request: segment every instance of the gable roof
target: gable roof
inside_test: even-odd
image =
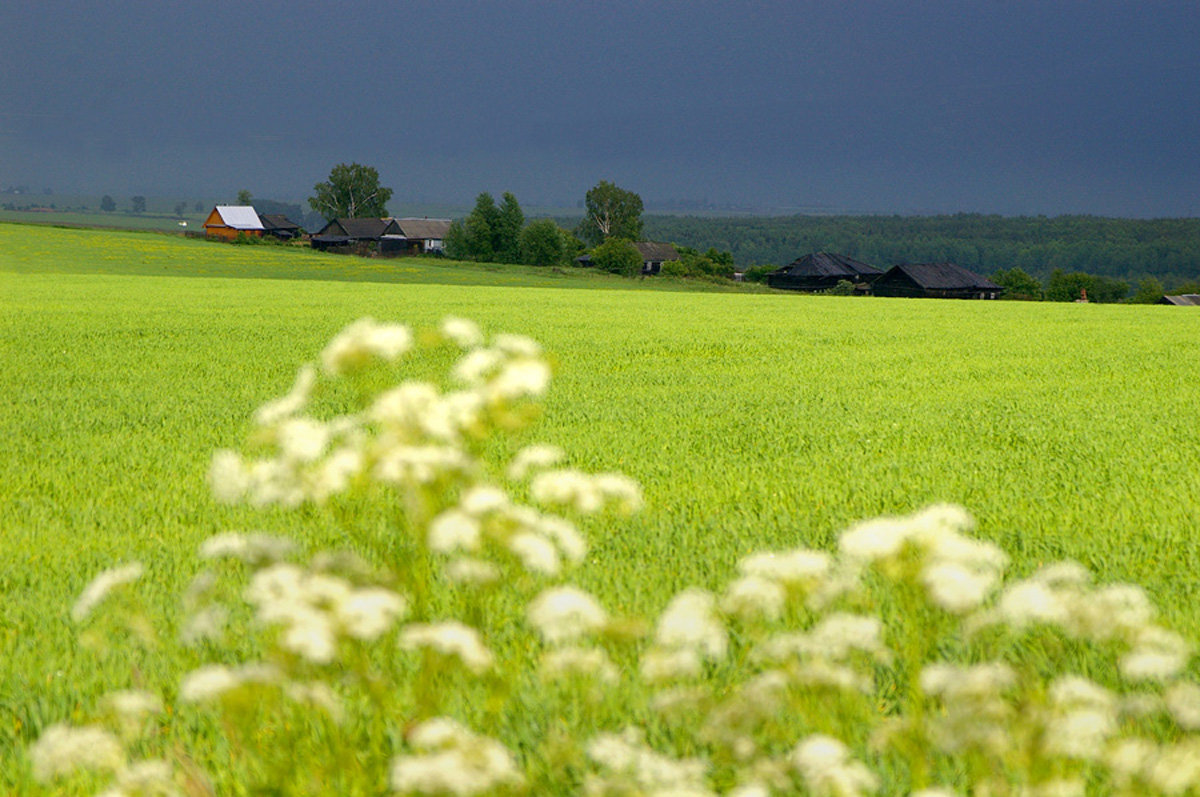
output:
[[[386,234],[400,234],[394,219],[366,217],[364,218],[340,218],[329,222],[317,235],[324,236],[342,236],[354,239],[377,239]]]
[[[226,206],[216,205],[215,211],[224,225],[233,229],[244,230],[263,230],[263,225],[253,206]]]
[[[428,240],[435,239],[444,239],[452,223],[450,219],[408,218],[392,218],[400,230],[401,234],[407,238]]]
[[[907,263],[895,265],[885,274],[884,279],[891,279],[897,274],[902,274],[922,288],[929,290],[1002,290],[1001,286],[984,277],[952,263],[921,263],[915,264]]]
[[[271,230],[299,230],[299,225],[293,222],[284,214],[258,214],[264,229]]]
[[[802,256],[788,265],[777,270],[772,274],[799,277],[847,278],[852,281],[856,278],[866,276],[879,276],[884,272],[873,266],[836,253],[817,252]]]
[[[662,261],[679,260],[679,254],[673,245],[669,243],[653,242],[643,241],[632,244],[638,251],[644,262],[655,261]]]
[[[1200,306],[1200,294],[1183,294],[1179,295],[1165,295],[1160,303],[1182,306]]]

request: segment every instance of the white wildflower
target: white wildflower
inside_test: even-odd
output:
[[[1195,737],[1186,737],[1178,743],[1162,747],[1152,763],[1147,766],[1147,779],[1151,785],[1167,795],[1175,795],[1193,793],[1200,785],[1200,741]]]
[[[641,677],[648,683],[654,684],[689,678],[699,677],[703,670],[703,663],[696,648],[683,648],[666,650],[658,648],[651,648],[642,655],[640,666]]]
[[[114,786],[98,795],[100,797],[181,797],[185,793],[176,787],[174,771],[170,763],[164,760],[143,760],[132,763],[118,772]]]
[[[281,673],[273,666],[266,664],[249,664],[234,668],[223,665],[207,665],[192,671],[185,676],[180,685],[179,697],[182,702],[205,702],[219,698],[228,692],[249,684],[267,684],[276,683],[282,679]]]
[[[499,569],[492,563],[474,558],[464,557],[453,560],[446,565],[446,576],[455,583],[486,585],[497,583],[501,575]]]
[[[142,727],[147,717],[161,712],[163,708],[162,701],[157,695],[141,690],[122,690],[110,693],[104,697],[103,704],[116,720],[127,737],[135,735]]]
[[[920,677],[920,686],[926,694],[942,696],[952,700],[968,695],[983,696],[997,695],[1012,688],[1016,682],[1016,675],[1010,666],[1002,662],[987,662],[974,665],[930,664],[923,668]]]
[[[452,376],[459,381],[474,386],[479,386],[497,369],[504,363],[506,358],[503,353],[494,348],[472,349],[458,361],[452,372]]]
[[[343,446],[332,452],[320,465],[312,476],[310,491],[312,499],[321,503],[331,496],[345,492],[349,487],[353,478],[362,473],[365,461],[361,451],[351,446]]]
[[[124,750],[117,737],[108,731],[96,726],[75,727],[65,724],[56,724],[45,729],[29,751],[34,776],[39,782],[46,783],[57,777],[81,770],[119,771],[126,762]]]
[[[492,401],[510,401],[525,398],[535,398],[544,394],[549,386],[551,375],[549,366],[540,360],[524,359],[509,362],[502,367],[500,371],[487,385],[487,394]]]
[[[627,728],[621,734],[603,733],[590,740],[585,748],[588,758],[608,772],[600,780],[611,780],[618,789],[615,793],[633,793],[675,795],[711,795],[705,779],[710,765],[704,759],[676,759],[656,752],[644,743],[642,734],[637,728]],[[600,793],[611,793],[611,789]]]
[[[452,553],[456,551],[478,551],[481,543],[481,527],[477,518],[458,510],[449,510],[436,517],[430,524],[428,535],[429,548],[438,553]]]
[[[299,371],[295,382],[291,390],[287,395],[262,405],[254,414],[254,420],[257,425],[265,427],[274,425],[281,420],[297,413],[305,407],[316,381],[316,370],[310,365],[305,365]]]
[[[514,456],[507,469],[508,477],[514,480],[523,480],[531,470],[551,467],[558,464],[565,459],[565,452],[556,446],[546,445],[531,445],[522,449]]]
[[[512,356],[518,357],[533,358],[540,357],[543,348],[534,340],[525,336],[505,333],[501,333],[494,336],[493,345],[498,349]]]
[[[582,562],[587,552],[587,544],[585,540],[573,524],[563,518],[542,515],[538,517],[533,525],[537,532],[552,540],[566,559],[573,564],[578,564]]]
[[[1186,730],[1200,730],[1200,687],[1191,682],[1178,682],[1168,687],[1164,695],[1167,707],[1178,725]]]
[[[541,661],[541,675],[546,681],[569,677],[588,677],[605,684],[615,684],[619,679],[619,673],[605,651],[601,649],[572,647],[566,647],[547,651]]]
[[[575,639],[603,629],[608,621],[608,615],[594,597],[582,590],[572,586],[565,586],[544,590],[529,605],[527,614],[529,621],[547,643],[554,644]]]
[[[217,501],[230,504],[240,501],[250,489],[251,482],[240,455],[230,450],[219,450],[214,454],[208,475],[210,486]]]
[[[455,621],[433,624],[412,624],[403,629],[400,640],[400,648],[407,650],[415,650],[421,648],[429,648],[447,656],[457,657],[473,673],[480,674],[491,668],[493,663],[493,655],[484,645],[475,629]]]
[[[432,483],[446,476],[467,471],[470,466],[470,460],[464,452],[456,447],[428,445],[418,446],[397,445],[389,447],[380,454],[371,475],[379,481],[403,485],[410,484],[423,485]]]
[[[839,540],[839,549],[842,554],[852,559],[868,562],[892,557],[898,554],[910,537],[912,530],[909,524],[904,520],[896,518],[879,518],[856,524],[842,534]]]
[[[538,534],[527,532],[523,532],[513,535],[508,542],[509,550],[520,560],[525,568],[530,572],[548,576],[556,576],[561,570],[561,562],[558,550],[551,541]]]
[[[1186,667],[1191,656],[1191,647],[1182,637],[1175,633],[1158,627],[1148,626],[1137,632],[1132,649],[1120,659],[1119,666],[1122,676],[1131,681],[1165,681],[1177,675]]]
[[[409,735],[409,743],[420,753],[400,755],[393,759],[390,783],[395,791],[403,793],[473,795],[522,786],[523,780],[512,754],[502,745],[493,739],[476,734],[453,720],[442,717],[429,720],[414,728]]]
[[[659,619],[656,630],[656,643],[666,648],[691,648],[709,659],[719,659],[725,656],[727,645],[726,631],[714,611],[715,600],[711,593],[691,588],[679,594],[669,604]]]
[[[336,605],[336,614],[343,631],[350,636],[360,640],[369,641],[376,639],[390,628],[394,621],[403,616],[407,610],[407,604],[401,596],[383,588],[374,587],[358,589]]]
[[[336,376],[363,366],[373,357],[392,362],[412,346],[412,333],[406,326],[392,324],[378,324],[370,318],[363,318],[349,325],[331,341],[321,353],[322,365],[327,373]]]
[[[283,537],[261,533],[244,534],[235,532],[226,532],[209,538],[200,546],[199,555],[201,559],[235,558],[251,565],[257,565],[267,562],[277,562],[294,553],[297,547],[293,541]]]
[[[1104,762],[1112,773],[1113,779],[1117,785],[1128,786],[1131,781],[1143,778],[1152,767],[1158,756],[1158,746],[1150,740],[1132,737],[1112,741],[1104,753]]]
[[[223,636],[229,616],[229,612],[227,608],[219,604],[213,604],[201,608],[191,613],[187,618],[180,632],[180,640],[187,646],[194,646],[203,641],[219,641]]]
[[[786,601],[785,588],[775,581],[756,576],[747,576],[729,583],[721,602],[721,609],[727,614],[751,621],[759,619],[776,620],[782,616]]]
[[[798,744],[791,754],[790,758],[796,770],[802,777],[809,791],[815,795],[835,795],[839,797],[874,792],[879,788],[878,778],[864,765],[851,757],[848,749],[843,743],[831,737],[817,734],[810,736]]]
[[[1000,618],[1009,625],[1019,630],[1033,623],[1062,627],[1070,618],[1070,605],[1062,593],[1053,586],[1040,580],[1027,580],[1010,585],[1002,593],[998,602],[997,611]]]
[[[299,463],[310,463],[315,461],[323,454],[329,439],[329,432],[325,425],[310,418],[290,418],[279,425],[276,431],[276,438],[283,460]]]
[[[785,552],[765,552],[752,555],[741,560],[738,565],[738,571],[745,576],[769,579],[788,586],[801,586],[821,580],[830,572],[832,560],[829,553],[799,549]]]
[[[478,325],[471,320],[455,317],[446,317],[441,324],[441,330],[442,334],[464,349],[470,349],[479,346],[483,343],[483,335]]]
[[[1095,760],[1102,754],[1108,738],[1115,732],[1117,725],[1117,699],[1109,691],[1089,680],[1078,676],[1065,676],[1057,679],[1050,685],[1049,695],[1052,709],[1046,724],[1046,750],[1054,754],[1079,760]]]
[[[113,591],[137,580],[144,574],[144,567],[139,563],[135,562],[126,565],[106,570],[97,575],[85,589],[72,609],[72,617],[77,623],[85,620],[99,604],[103,602]]]
[[[401,425],[415,428],[419,427],[422,417],[438,400],[439,392],[436,386],[430,383],[409,381],[379,394],[372,405],[368,415],[371,419],[381,423]]]
[[[922,572],[922,579],[934,604],[953,613],[962,614],[980,606],[991,593],[999,580],[999,573],[991,570],[981,570],[966,566],[958,562],[942,562],[926,566]]]
[[[485,485],[474,486],[466,492],[460,501],[460,505],[463,511],[472,516],[479,517],[507,508],[510,504],[508,494],[503,490],[497,487]]]

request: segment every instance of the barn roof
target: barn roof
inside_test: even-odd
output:
[[[875,267],[840,254],[818,252],[802,256],[788,265],[777,270],[772,274],[799,277],[811,277],[846,278],[852,281],[856,278],[881,275],[883,271]]]
[[[386,233],[393,233],[397,231],[394,220],[387,218],[361,217],[363,218],[341,218],[333,220],[317,234],[324,236],[344,236],[354,239],[378,239]]]
[[[293,222],[284,214],[258,214],[264,229],[273,230],[299,230],[299,225]]]
[[[452,223],[450,219],[408,218],[397,218],[393,220],[399,227],[403,236],[412,239],[444,239]]]
[[[1161,303],[1183,306],[1200,306],[1200,294],[1184,294],[1180,295],[1165,295]]]
[[[662,261],[679,260],[679,254],[673,245],[669,243],[653,242],[643,241],[632,244],[638,251],[644,261]]]
[[[1002,290],[1001,286],[984,277],[952,263],[937,263],[899,264],[890,269],[886,274],[902,273],[919,286],[928,290],[961,290],[965,289]]]
[[[214,208],[224,224],[232,229],[245,230],[263,230],[263,225],[253,206],[223,206],[219,205]]]

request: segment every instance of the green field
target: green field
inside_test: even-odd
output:
[[[690,584],[714,587],[729,577],[738,558],[758,549],[828,545],[854,520],[946,501],[965,505],[978,519],[979,535],[1007,549],[1019,576],[1056,559],[1075,558],[1103,580],[1142,583],[1178,631],[1199,640],[1200,449],[1193,415],[1200,402],[1196,365],[1200,317],[1184,308],[873,299],[692,291],[575,272],[466,266],[437,261],[355,260],[274,247],[228,246],[158,235],[0,225],[0,425],[0,641],[0,791],[30,788],[20,750],[51,722],[84,715],[103,684],[129,683],[132,664],[119,656],[97,657],[77,647],[68,608],[95,572],[118,562],[140,559],[149,569],[144,587],[157,607],[168,608],[195,569],[192,554],[200,541],[227,528],[290,531],[291,517],[217,506],[203,478],[214,449],[238,445],[258,404],[289,389],[296,368],[348,322],[363,316],[427,326],[450,314],[475,319],[488,330],[524,333],[542,342],[555,364],[555,381],[536,438],[562,444],[578,468],[627,472],[644,485],[648,509],[619,528],[589,528],[594,551],[577,580],[615,608],[652,615],[677,590]],[[135,675],[157,689],[160,660],[152,653]],[[337,540],[329,519],[316,519],[317,533]]]

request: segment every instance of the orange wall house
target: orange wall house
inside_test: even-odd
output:
[[[252,206],[215,206],[204,223],[206,237],[223,240],[232,240],[239,234],[250,236],[261,237],[263,233],[264,227],[257,213]]]

